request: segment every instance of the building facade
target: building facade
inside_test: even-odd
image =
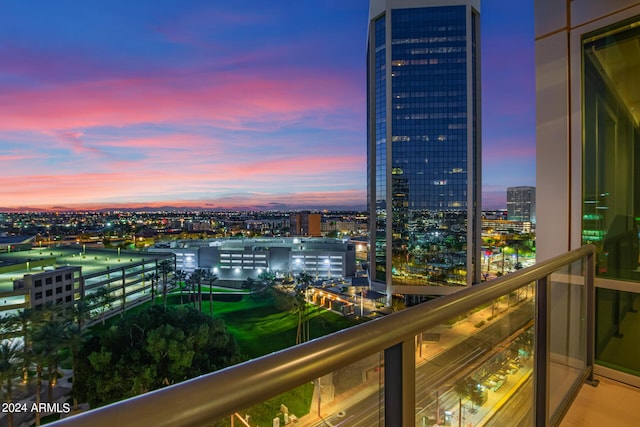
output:
[[[177,268],[189,274],[198,269],[206,269],[216,274],[219,284],[237,286],[249,278],[256,280],[264,272],[273,272],[277,277],[296,276],[303,272],[309,274],[316,279],[336,279],[355,276],[356,272],[356,244],[346,239],[316,238],[258,238],[254,239],[215,239],[171,242],[170,247],[155,247],[152,251],[171,253],[175,255]]]
[[[596,276],[596,372],[640,387],[640,359],[629,356],[640,352],[640,334],[627,325],[638,325],[637,311],[640,307],[640,275],[639,252],[640,206],[640,2],[628,0],[603,1],[593,0],[576,0],[569,2],[537,0],[535,4],[537,112],[537,253],[540,261],[588,243],[597,247]]]
[[[321,214],[317,213],[295,213],[290,215],[289,221],[290,223],[290,236],[319,237],[321,236]]]
[[[480,281],[480,152],[480,108],[479,1],[371,0],[367,52],[367,72],[368,200],[371,236],[370,276],[375,283],[385,287],[387,293],[443,295]]]
[[[102,288],[110,290],[102,301],[94,301],[86,320],[88,324],[126,310],[131,307],[150,300],[152,284],[156,285],[156,296],[160,295],[162,276],[160,266],[161,262],[168,262],[172,270],[176,267],[173,254],[168,254],[149,252],[142,253],[101,249],[89,249],[74,245],[52,248],[34,248],[30,250],[11,253],[5,253],[0,256],[0,318],[16,314],[21,309],[40,309],[48,305],[53,305],[70,308],[80,301],[85,301]]]
[[[536,194],[535,187],[525,186],[520,186],[516,187],[507,187],[507,219],[511,221],[531,222],[535,224]]]

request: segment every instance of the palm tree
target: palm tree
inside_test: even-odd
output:
[[[155,299],[156,285],[157,281],[159,278],[158,274],[154,272],[146,275],[146,278],[150,280],[151,282],[151,297],[152,305],[156,304],[155,303]]]
[[[170,259],[165,259],[159,263],[158,267],[163,279],[163,286],[162,290],[163,300],[163,304],[166,308],[167,300],[167,283],[169,274],[174,271],[174,266]]]
[[[305,320],[306,308],[306,291],[310,285],[313,279],[311,275],[305,272],[300,272],[297,278],[298,283],[295,288],[295,297],[296,301],[295,306],[295,310],[298,314],[298,326],[297,330],[296,345],[309,339],[308,325]],[[305,335],[305,328],[306,330],[306,338]]]
[[[190,275],[184,282],[184,289],[186,292],[188,296],[188,304],[194,303],[193,304],[194,309],[195,307],[195,298],[193,294],[194,294],[196,286],[196,284]]]
[[[5,341],[0,345],[0,384],[5,385],[5,403],[12,403],[12,389],[13,381],[15,378],[20,376],[22,363],[19,356],[21,352],[18,348],[18,344],[11,340]],[[12,411],[8,411],[7,422],[8,427],[13,427],[13,417]]]
[[[6,319],[8,329],[12,331],[12,334],[21,335],[23,339],[22,351],[23,373],[23,381],[28,381],[28,374],[29,358],[32,342],[31,332],[36,325],[43,321],[43,312],[30,309],[25,309],[17,312]]]
[[[178,288],[179,288],[181,305],[183,305],[184,304],[183,299],[183,292],[186,288],[187,285],[186,280],[187,275],[185,271],[180,269],[181,270],[176,270],[173,277],[173,280]]]
[[[23,372],[23,380],[26,384],[28,380],[28,365],[35,365],[36,371],[36,379],[35,402],[38,407],[41,401],[41,393],[42,375],[43,367],[46,362],[40,341],[40,328],[55,316],[51,306],[46,306],[43,309],[31,312],[31,318],[27,326],[25,335],[30,338],[23,343],[23,361],[24,365]],[[35,419],[35,425],[40,426],[40,413],[36,410]]]
[[[208,270],[204,270],[204,276],[203,278],[207,283],[209,287],[210,307],[210,316],[214,315],[213,314],[213,288],[214,284],[218,279],[217,275],[213,274],[212,272]]]
[[[63,344],[68,348],[71,354],[72,362],[73,377],[71,394],[73,398],[73,407],[76,412],[78,408],[78,402],[76,392],[77,392],[75,384],[77,383],[76,379],[79,371],[78,366],[79,352],[88,335],[88,329],[82,329],[78,324],[71,322],[67,322],[64,326]]]
[[[72,316],[76,323],[79,328],[82,329],[86,320],[87,320],[90,314],[90,308],[88,302],[83,299],[77,301],[74,305],[72,309]]]
[[[299,285],[301,284],[306,289],[311,283],[313,279],[311,275],[305,272],[300,272],[298,276],[297,281]]]
[[[294,310],[298,316],[298,322],[296,340],[296,345],[304,342],[308,340],[308,331],[308,327],[305,327],[306,301],[305,297],[306,287],[301,287],[297,286],[295,293],[295,303]],[[307,330],[307,332],[305,335],[305,330]]]
[[[30,360],[35,364],[36,374],[35,405],[39,407],[41,400],[41,388],[42,382],[43,366],[46,362],[44,354],[42,349],[39,345],[35,345],[30,352]],[[40,427],[40,412],[36,410],[35,419],[35,425]]]
[[[276,275],[272,272],[268,271],[264,271],[258,275],[258,281],[261,287],[259,291],[262,295],[274,286],[276,282]]]
[[[198,310],[202,313],[202,303],[201,290],[202,282],[206,274],[204,269],[198,269],[193,272],[190,277],[191,280],[194,285],[197,285],[197,287]],[[194,301],[194,309],[195,307],[195,299]]]
[[[47,397],[49,402],[53,402],[53,387],[57,381],[57,371],[60,359],[60,352],[63,347],[63,343],[65,339],[65,323],[59,319],[55,318],[50,321],[40,326],[34,333],[34,348],[36,348],[36,352],[43,356],[46,361],[48,369],[48,392]]]

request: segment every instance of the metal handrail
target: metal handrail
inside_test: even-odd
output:
[[[52,426],[69,426],[120,427],[145,425],[162,426],[180,426],[201,425],[209,421],[219,419],[285,392],[321,376],[402,342],[418,334],[501,296],[548,276],[559,269],[573,262],[595,253],[594,245],[588,245],[522,270],[407,309],[400,312],[280,351],[183,382],[118,402],[53,423]]]

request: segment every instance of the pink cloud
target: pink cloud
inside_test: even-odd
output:
[[[85,153],[97,155],[102,155],[105,154],[98,149],[92,147],[86,146],[82,138],[86,135],[81,131],[61,131],[55,133],[55,136],[63,143],[71,148],[71,151],[78,153]]]
[[[291,80],[286,75],[275,77],[249,75],[200,73],[192,75],[174,76],[169,78],[125,79],[67,84],[62,86],[10,92],[0,95],[0,113],[3,117],[0,128],[6,130],[55,130],[84,129],[96,126],[125,126],[142,123],[201,123],[229,129],[251,129],[253,123],[259,123],[262,130],[266,126],[275,129],[285,124],[306,118],[333,114],[337,111],[359,111],[360,94],[355,92],[352,86],[340,80],[317,75]]]

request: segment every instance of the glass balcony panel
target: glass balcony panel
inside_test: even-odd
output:
[[[423,333],[417,337],[416,358],[416,426],[449,425],[456,426],[507,425],[533,426],[532,400],[533,392],[532,372],[533,366],[533,338],[534,294],[532,284],[495,299],[492,303],[478,308],[472,312],[453,319]]]
[[[384,425],[384,409],[383,404],[384,386],[383,353],[378,353],[351,364],[245,410],[239,411],[223,419],[207,425],[212,427],[245,426],[273,426],[278,425],[283,426],[289,423],[298,427],[333,425],[360,427],[366,427],[374,425]]]
[[[550,294],[549,343],[550,347],[549,362],[549,412],[551,419],[555,418],[558,409],[570,393],[571,389],[581,380],[586,368],[586,297],[583,262],[580,260],[564,267],[550,276],[551,287]]]
[[[640,307],[640,294],[609,289],[596,288],[596,363],[617,370],[640,377],[640,315],[637,311]]]

